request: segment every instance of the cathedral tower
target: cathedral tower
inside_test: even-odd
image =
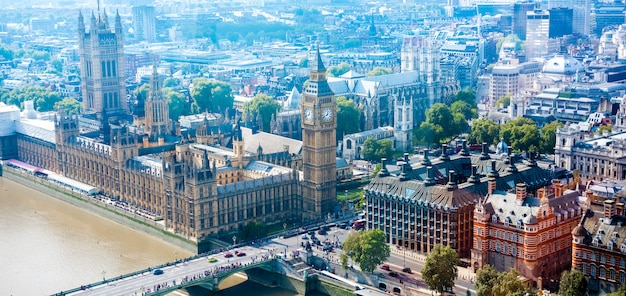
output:
[[[160,79],[158,74],[156,65],[154,65],[151,80],[149,93],[145,103],[145,115],[146,131],[149,135],[150,142],[157,142],[165,136],[171,134],[171,124],[169,116],[169,109],[167,101],[164,97],[161,90]]]
[[[81,83],[84,114],[95,114],[96,118],[104,125],[107,117],[115,117],[125,114],[127,108],[126,103],[125,80],[123,46],[123,36],[120,15],[116,14],[114,31],[110,28],[106,12],[98,10],[98,16],[92,14],[90,28],[86,32],[82,12],[79,16],[78,34],[81,75]]]
[[[332,211],[336,201],[336,125],[336,104],[334,96],[326,80],[326,70],[323,64],[318,48],[316,55],[311,64],[309,84],[303,91],[301,108],[303,169],[304,179],[302,185],[303,209],[303,219],[317,219]]]

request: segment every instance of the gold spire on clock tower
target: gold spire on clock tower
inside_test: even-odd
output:
[[[326,69],[323,64],[318,46],[315,57],[311,63],[309,83],[302,93],[302,103],[301,107],[303,168],[304,179],[302,185],[303,207],[303,219],[318,219],[331,212],[336,204],[336,145],[336,104],[334,96],[326,80]]]

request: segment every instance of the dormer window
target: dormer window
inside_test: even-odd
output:
[[[498,221],[498,216],[496,215],[494,215],[490,218],[492,218],[492,222],[495,223],[499,222]]]

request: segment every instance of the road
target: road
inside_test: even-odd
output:
[[[399,277],[395,278],[389,276],[388,272],[378,268],[375,272],[388,279],[386,280],[399,281],[401,278],[404,284],[411,283],[423,288],[428,288],[423,281],[420,272],[424,265],[423,259],[415,259],[416,256],[403,256],[402,252],[393,251],[386,263],[390,264],[391,268],[398,273]],[[302,250],[300,242],[310,240],[303,240],[301,235],[288,238],[278,238],[266,243],[266,247],[274,250],[274,252],[291,254],[291,252],[299,249]],[[322,242],[326,241],[335,242],[333,241],[343,242],[350,232],[350,230],[339,229],[334,227],[325,235],[319,235],[316,231],[316,235]],[[473,295],[477,295],[474,290],[474,285],[467,280],[457,279],[453,290],[456,295],[467,295],[468,288]],[[338,260],[341,249],[335,249],[332,253],[328,253],[313,247],[314,254],[319,257],[326,257],[332,260]],[[463,276],[467,279],[470,272],[465,268],[459,267],[459,277]],[[412,274],[401,273],[402,267],[410,267],[413,272]],[[397,248],[392,245],[391,248]]]
[[[240,252],[245,252],[247,256],[239,257],[235,256],[230,258],[225,258],[225,252],[199,258],[194,260],[186,261],[170,266],[161,268],[164,274],[156,275],[148,272],[138,275],[114,281],[101,285],[91,287],[85,290],[70,294],[69,295],[136,295],[142,295],[143,292],[153,292],[157,289],[158,285],[164,286],[165,285],[170,286],[180,284],[186,277],[190,280],[195,277],[205,277],[205,272],[209,272],[219,268],[228,268],[233,265],[251,263],[255,257],[256,262],[264,255],[271,256],[269,251],[264,248],[257,248],[246,246],[236,249]],[[209,262],[208,258],[214,258],[218,260],[213,263]],[[233,254],[235,251],[227,251]]]

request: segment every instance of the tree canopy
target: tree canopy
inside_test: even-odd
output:
[[[360,131],[359,124],[360,117],[361,111],[359,107],[357,107],[354,101],[346,99],[343,95],[336,98],[337,108],[337,121],[338,123],[337,128],[336,137],[338,141],[343,139],[343,135],[355,133]]]
[[[559,287],[559,295],[564,296],[583,296],[587,295],[588,282],[586,278],[582,272],[575,269],[571,271],[564,271],[561,276]]]
[[[14,57],[14,53],[12,50],[5,47],[0,46],[0,57],[1,57],[5,60],[11,61]]]
[[[60,95],[56,92],[44,87],[29,85],[24,85],[24,86],[11,90],[8,94],[2,95],[0,97],[5,104],[23,107],[23,102],[29,100],[33,100],[36,111],[43,112],[52,111],[57,102],[61,101]]]
[[[423,268],[421,271],[424,282],[428,285],[429,289],[437,291],[440,293],[450,290],[454,287],[454,281],[458,275],[458,267],[459,259],[456,251],[449,246],[444,246],[437,244],[431,251],[427,257]]]
[[[462,101],[468,104],[473,109],[477,108],[476,97],[476,93],[472,90],[468,88],[465,89],[460,91],[450,97],[450,104],[452,104],[458,101]],[[469,119],[471,118],[466,118]]]
[[[195,113],[200,113],[206,111],[214,112],[223,111],[227,108],[233,108],[234,99],[230,85],[220,81],[210,81],[205,78],[195,78],[193,81],[193,87],[190,93],[193,101],[192,110]]]
[[[165,88],[174,87],[178,86],[179,83],[177,79],[172,77],[168,77],[164,79],[163,83],[163,87]]]
[[[556,129],[563,126],[563,124],[557,121],[554,121],[541,128],[540,132],[541,136],[540,146],[539,148],[541,153],[554,154],[554,148],[556,144]]]
[[[540,147],[540,143],[541,139],[539,130],[536,125],[531,119],[525,118],[518,118],[505,123],[501,128],[500,135],[511,148],[516,151],[538,151]]]
[[[186,99],[184,94],[177,92],[170,88],[163,88],[162,90],[165,98],[167,99],[169,112],[169,118],[174,121],[177,121],[180,116],[189,115],[190,113],[190,108],[189,104]]]
[[[244,103],[243,108],[244,116],[255,116],[260,113],[263,123],[262,131],[270,132],[270,125],[273,114],[274,116],[281,109],[281,105],[275,100],[271,97],[264,94],[257,94],[253,99]]]
[[[453,114],[458,113],[463,114],[464,118],[469,120],[470,119],[478,118],[478,114],[477,109],[476,107],[472,107],[471,105],[464,101],[458,100],[460,101],[456,101],[451,105],[450,109]]]
[[[387,75],[392,73],[391,69],[382,67],[375,67],[375,68],[366,74],[366,76],[378,76]]]
[[[497,280],[499,273],[493,266],[489,265],[485,265],[477,271],[476,276],[475,284],[477,296],[492,296],[492,288]]]
[[[372,230],[352,231],[345,240],[342,246],[344,253],[342,253],[340,257],[342,266],[347,269],[347,260],[349,256],[355,263],[359,264],[362,271],[369,273],[373,272],[377,266],[384,262],[390,256],[390,250],[389,246],[386,242],[387,240],[386,235],[381,229],[370,229]]]
[[[56,102],[54,106],[54,110],[58,110],[62,107],[63,108],[65,113],[68,114],[79,114],[82,106],[80,102],[73,98],[66,97],[60,101]]]
[[[247,224],[246,225],[240,235],[241,235],[241,240],[244,241],[252,239],[254,239],[267,236],[268,231],[267,227],[263,222],[257,221],[252,221]]]
[[[468,138],[471,143],[480,143],[478,144],[486,143],[489,145],[495,144],[499,138],[500,130],[500,125],[488,119],[482,118],[473,121],[472,124],[471,131]]]
[[[379,161],[383,157],[390,159],[393,153],[393,142],[389,139],[384,139],[378,140],[372,137],[365,139],[363,147],[362,151],[364,160],[372,160]]]
[[[523,283],[519,278],[519,274],[516,270],[512,269],[508,272],[498,272],[492,265],[485,265],[477,271],[475,284],[477,293],[478,296],[523,296],[530,292],[530,288]]]
[[[510,104],[511,98],[511,94],[507,94],[507,95],[501,97],[497,100],[495,104],[496,108],[508,108]]]
[[[338,77],[346,73],[351,69],[349,64],[345,62],[343,62],[336,66],[331,66],[327,68],[327,72],[329,76]]]
[[[426,121],[422,122],[419,129],[414,129],[414,135],[417,142],[423,144],[429,144],[433,143],[438,144],[445,140],[450,138],[464,131],[468,128],[468,124],[464,115],[460,113],[452,113],[450,109],[445,105],[441,103],[437,103],[426,111]],[[461,102],[456,106],[462,106]]]

